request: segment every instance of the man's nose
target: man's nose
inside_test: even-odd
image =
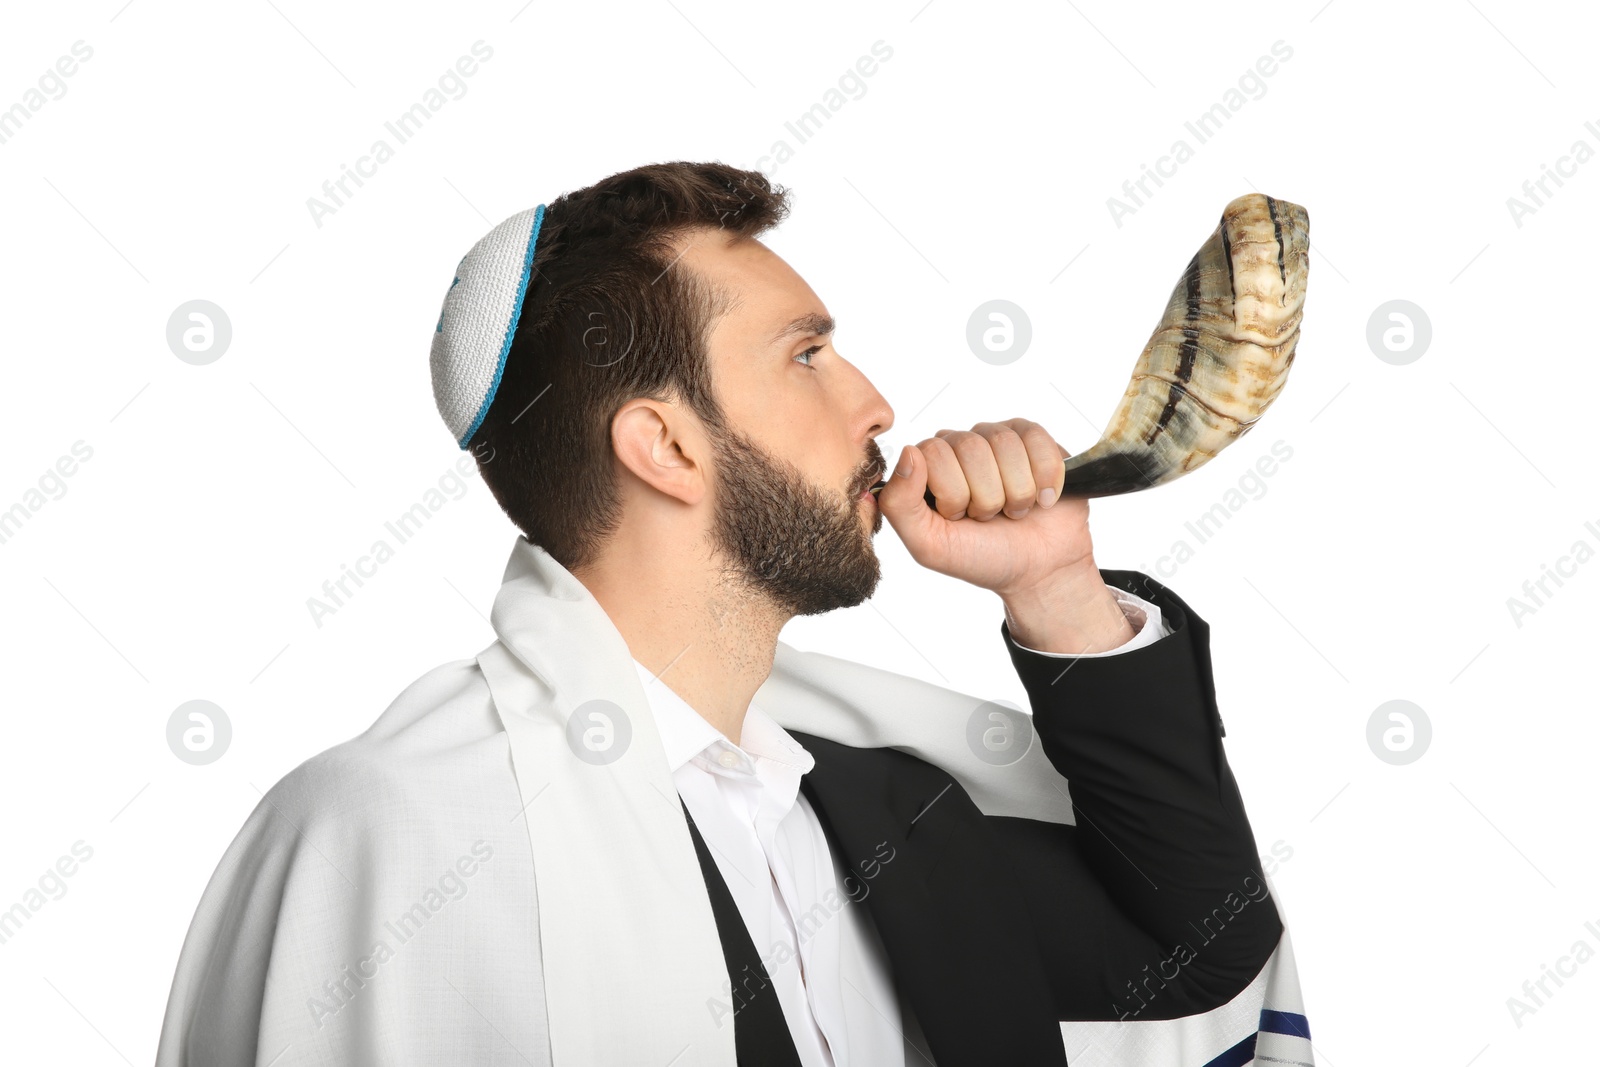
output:
[[[866,395],[862,403],[863,411],[862,420],[866,426],[867,436],[876,436],[888,431],[894,424],[894,413],[892,408],[883,396],[861,372],[857,370],[861,377],[861,382]]]

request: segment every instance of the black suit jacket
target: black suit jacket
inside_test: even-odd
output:
[[[1036,740],[1069,784],[1077,826],[984,815],[949,773],[897,749],[857,749],[798,731],[790,732],[816,759],[800,785],[848,873],[870,886],[863,902],[885,946],[897,988],[908,997],[937,1067],[1067,1064],[1059,1024],[1062,1020],[1167,1019],[1203,1012],[1226,1003],[1253,980],[1278,943],[1282,926],[1259,869],[1256,845],[1220,740],[1225,733],[1214,697],[1207,624],[1171,591],[1138,571],[1101,570],[1104,581],[1157,603],[1173,632],[1150,646],[1108,657],[1063,660],[1020,648],[1003,621],[1000,632],[1030,701]],[[695,825],[689,819],[736,995],[735,1035],[740,1067],[799,1064],[780,1006],[740,915]]]

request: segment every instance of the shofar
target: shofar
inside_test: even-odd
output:
[[[1066,460],[1065,496],[1096,497],[1136,491],[1168,482],[1200,467],[1252,427],[1282,390],[1295,354],[1308,275],[1309,221],[1304,207],[1260,194],[1247,194],[1228,203],[1215,230],[1187,266],[1154,333],[1137,362],[1131,382],[1099,443]]]
[[[1102,438],[1086,452],[1066,458],[1063,496],[1102,497],[1146,489],[1173,480],[1200,467],[1252,427],[1282,390],[1295,354],[1308,275],[1309,221],[1304,207],[1260,194],[1247,194],[1228,203],[1215,230],[1189,263],[1135,368],[1132,379]],[[924,495],[930,507],[936,503],[931,491]]]

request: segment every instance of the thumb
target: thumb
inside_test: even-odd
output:
[[[927,488],[927,471],[925,458],[915,446],[907,445],[904,449],[886,484],[878,493],[878,505],[883,515],[915,557],[935,536],[936,527],[946,521],[922,499]]]

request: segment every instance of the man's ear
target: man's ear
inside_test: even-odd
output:
[[[688,504],[697,504],[709,489],[708,471],[702,458],[708,453],[704,440],[688,426],[681,413],[671,405],[649,398],[635,398],[622,406],[611,421],[611,443],[618,463],[640,480],[657,490]]]

